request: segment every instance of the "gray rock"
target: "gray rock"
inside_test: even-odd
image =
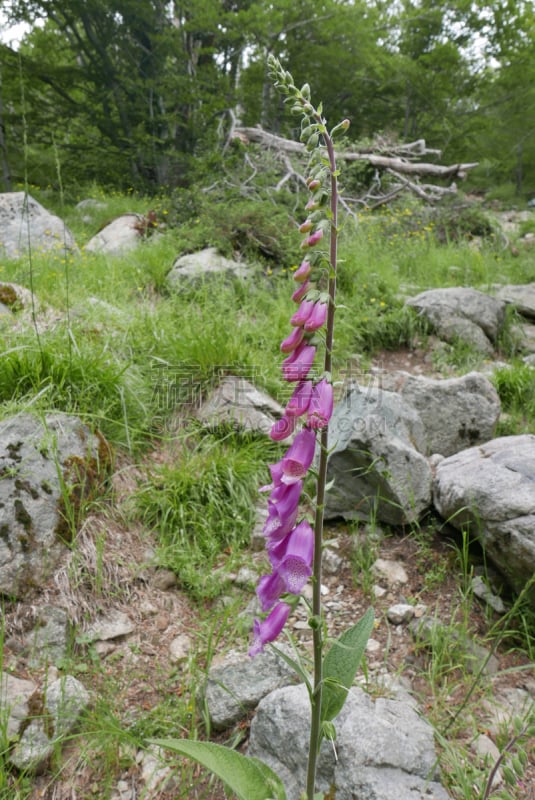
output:
[[[496,298],[503,301],[507,304],[513,305],[519,314],[530,319],[535,319],[535,282],[522,285],[507,285],[498,287],[494,293]]]
[[[184,255],[177,259],[167,276],[166,281],[171,290],[179,290],[184,287],[196,286],[211,278],[216,277],[244,279],[249,277],[253,274],[251,268],[246,264],[225,258],[215,248],[211,247],[196,253]]]
[[[238,430],[262,433],[268,435],[275,421],[283,415],[284,409],[268,395],[256,388],[244,378],[236,376],[226,376],[202,405],[197,413],[197,418],[207,426],[230,425]]]
[[[387,559],[378,558],[374,563],[372,567],[372,571],[376,577],[385,581],[389,587],[397,584],[406,584],[408,581],[408,576],[406,570],[401,562]]]
[[[428,456],[435,453],[448,456],[473,445],[487,441],[493,437],[495,428],[500,412],[500,402],[499,397],[492,383],[481,373],[471,372],[461,377],[442,380],[402,373],[398,390],[402,398],[416,409],[424,425]]]
[[[72,676],[66,676],[51,683],[42,694],[40,702],[40,709],[35,709],[9,757],[9,761],[18,769],[38,773],[45,765],[55,749],[75,727],[81,715],[88,705],[90,697],[84,686]],[[33,697],[35,705],[38,699],[35,693]]]
[[[430,322],[440,337],[449,342],[459,338],[465,340],[482,353],[488,355],[492,354],[493,348],[504,322],[505,316],[505,302],[470,288],[454,288],[428,290],[406,301],[407,305],[414,308]]]
[[[0,255],[6,258],[15,259],[28,256],[30,247],[33,252],[40,250],[45,251],[76,251],[77,247],[73,236],[60,218],[50,213],[39,202],[23,192],[0,193],[0,229],[1,233],[0,250]]]
[[[38,687],[31,681],[19,678],[3,671],[0,675],[0,723],[8,741],[15,739],[19,733],[20,727],[29,714],[29,701]]]
[[[330,453],[328,463],[328,481],[334,481],[326,496],[325,519],[341,516],[346,519],[376,519],[393,525],[416,521],[429,506],[431,499],[431,469],[423,454],[426,449],[425,431],[418,413],[395,393],[380,390],[373,387],[363,391],[354,385],[335,408],[330,425]]]
[[[30,414],[22,414],[0,421],[0,557],[0,592],[13,597],[21,597],[28,590],[42,584],[67,553],[66,543],[74,533],[66,519],[78,517],[82,498],[96,488],[109,466],[109,450],[101,436],[95,435],[76,417],[58,413],[45,416],[43,422]]]
[[[438,800],[447,800],[447,792],[435,781],[436,759],[432,729],[416,712],[411,703],[380,698],[374,703],[361,689],[353,688],[342,711],[335,721],[337,736],[334,749],[330,743],[323,741],[318,764],[317,789],[326,792],[335,784],[337,800],[421,800],[432,797]],[[310,712],[308,694],[303,684],[276,690],[261,700],[251,726],[248,754],[259,758],[278,773],[286,787],[288,800],[297,800],[305,787]]]
[[[413,606],[403,603],[398,603],[388,608],[387,613],[386,611],[388,621],[396,625],[407,623],[415,617],[415,610]]]
[[[191,638],[186,633],[181,633],[170,642],[169,649],[170,660],[174,663],[181,663],[186,661],[192,651],[193,645]]]
[[[535,572],[535,435],[525,434],[499,438],[478,447],[470,448],[443,460],[437,466],[433,489],[434,503],[438,512],[456,528],[470,527],[471,534],[480,541],[488,557],[516,590],[520,592]],[[535,590],[532,595],[535,604]]]
[[[252,659],[243,653],[232,652],[227,655],[222,663],[213,665],[209,671],[204,697],[212,725],[216,730],[222,730],[231,726],[243,718],[245,714],[256,706],[260,700],[275,689],[295,681],[295,672],[281,657],[272,650],[268,649]]]
[[[107,614],[97,619],[86,629],[84,638],[90,641],[106,641],[126,636],[134,632],[135,626],[131,619],[126,613],[116,610],[112,610]]]
[[[472,590],[475,596],[482,600],[494,610],[497,614],[504,614],[506,610],[505,606],[501,598],[493,593],[481,576],[476,575],[472,579],[471,584]]]
[[[30,290],[16,283],[4,282],[0,282],[0,302],[10,311],[15,312],[23,309],[39,311],[40,305],[37,299]]]
[[[29,660],[32,667],[50,663],[57,665],[66,655],[71,628],[68,616],[64,609],[51,606],[43,606],[39,611],[36,627],[26,636],[25,643],[29,650]]]
[[[143,230],[145,217],[141,214],[131,212],[123,214],[105,225],[85,246],[85,250],[91,252],[115,255],[131,251],[140,245],[144,239]]]

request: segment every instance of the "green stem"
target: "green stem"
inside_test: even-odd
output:
[[[311,718],[306,789],[307,800],[314,799],[317,762],[321,740],[321,707],[323,676],[323,626],[321,600],[322,558],[324,509],[327,472],[328,446],[328,426],[322,430],[320,441],[320,458],[318,470],[316,508],[314,530],[315,545],[314,549],[312,615],[314,620],[313,635],[314,679],[311,703]],[[336,285],[337,247],[337,219],[338,197],[335,154],[331,138],[326,133],[324,137],[329,156],[331,179],[331,216],[330,247],[329,304],[326,327],[326,340],[324,370],[329,375],[332,371],[332,357]]]

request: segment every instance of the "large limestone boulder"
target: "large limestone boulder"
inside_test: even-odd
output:
[[[369,519],[372,514],[377,520],[392,524],[401,524],[416,521],[431,503],[431,470],[425,455],[427,447],[424,426],[418,413],[397,394],[372,387],[365,389],[355,385],[336,406],[330,423],[330,453],[328,463],[328,481],[333,483],[326,497],[325,518],[330,519],[340,516],[346,519]]]
[[[488,557],[517,591],[521,591],[535,572],[535,435],[525,434],[499,438],[477,447],[470,448],[443,460],[437,465],[433,491],[434,504],[437,510],[450,524],[459,529],[469,525],[471,535],[479,539]],[[535,606],[535,588],[531,595]]]
[[[448,794],[435,778],[437,756],[434,745],[432,728],[416,711],[409,701],[378,698],[375,702],[361,690],[353,687],[341,712],[335,721],[336,733],[335,751],[331,743],[323,741],[318,764],[317,789],[326,792],[336,785],[336,800],[420,800],[431,797],[435,800],[447,800]],[[288,800],[298,800],[305,786],[310,712],[307,688],[302,685],[279,688],[261,700],[251,726],[248,754],[264,761],[280,776],[286,788]]]
[[[494,293],[496,298],[503,301],[507,304],[513,305],[520,315],[532,320],[535,319],[535,282],[522,285],[506,285],[496,288]]]
[[[178,291],[182,288],[200,285],[213,278],[236,279],[245,279],[253,274],[251,267],[244,263],[228,259],[221,255],[216,248],[210,247],[198,252],[184,255],[176,260],[166,279],[169,289],[173,291]]]
[[[397,390],[402,398],[417,411],[424,426],[426,443],[426,453],[429,455],[437,453],[448,457],[465,448],[487,441],[493,437],[501,408],[498,394],[489,380],[482,373],[472,372],[460,377],[448,379],[435,379],[403,373],[396,373]]]
[[[426,317],[441,338],[449,342],[460,338],[485,355],[492,355],[499,334],[505,319],[505,301],[487,295],[474,289],[462,287],[453,287],[426,291],[406,301],[406,305],[416,309],[420,314]]]
[[[257,706],[260,700],[268,694],[281,686],[295,683],[295,672],[277,652],[267,650],[252,659],[240,651],[231,651],[220,661],[215,661],[209,671],[203,699],[213,728],[218,731],[228,728],[240,721],[248,713]],[[281,650],[289,657],[294,656],[290,649],[282,645]]]
[[[230,375],[225,377],[198,409],[197,418],[208,427],[223,425],[231,426],[237,430],[261,433],[268,435],[275,421],[283,415],[284,409],[268,395],[258,389],[243,377]]]
[[[73,251],[77,250],[74,238],[61,219],[47,211],[40,203],[24,192],[0,193],[0,255],[11,259],[15,259],[27,256],[29,252],[35,253],[41,251]]]
[[[94,434],[76,417],[58,413],[48,415],[42,420],[29,414],[21,414],[0,422],[0,593],[13,597],[22,597],[26,592],[43,583],[66,554],[66,544],[73,535],[72,526],[78,518],[82,501],[95,489],[106,473],[110,457],[108,446],[102,436]]]
[[[86,251],[98,253],[116,255],[131,251],[140,245],[145,237],[147,230],[146,218],[141,214],[130,212],[113,219],[92,237],[85,247]]]

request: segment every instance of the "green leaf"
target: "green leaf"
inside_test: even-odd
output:
[[[287,800],[285,789],[280,779],[273,770],[258,759],[246,756],[224,746],[209,742],[202,742],[191,740],[161,739],[150,740],[150,743],[162,748],[173,751],[196,761],[222,780],[237,796],[241,800]]]
[[[324,660],[323,675],[324,682],[322,694],[321,715],[321,722],[329,721],[335,718],[343,707],[349,689],[353,683],[355,676],[363,655],[374,624],[374,611],[370,608],[356,625],[346,631],[333,643]]]
[[[271,649],[292,668],[305,684],[310,695],[312,692],[312,686],[311,677],[298,661],[294,659],[286,653],[272,644]]]

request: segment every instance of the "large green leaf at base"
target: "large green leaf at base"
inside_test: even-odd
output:
[[[374,611],[370,607],[358,623],[344,632],[333,644],[325,657],[323,669],[323,682],[321,708],[321,722],[330,721],[336,717],[343,707],[349,689],[352,685],[358,668],[374,625]]]
[[[248,757],[224,746],[209,742],[202,742],[191,740],[157,739],[150,742],[155,745],[193,759],[206,768],[220,779],[237,795],[240,800],[287,800],[283,783],[273,770],[256,758]]]

